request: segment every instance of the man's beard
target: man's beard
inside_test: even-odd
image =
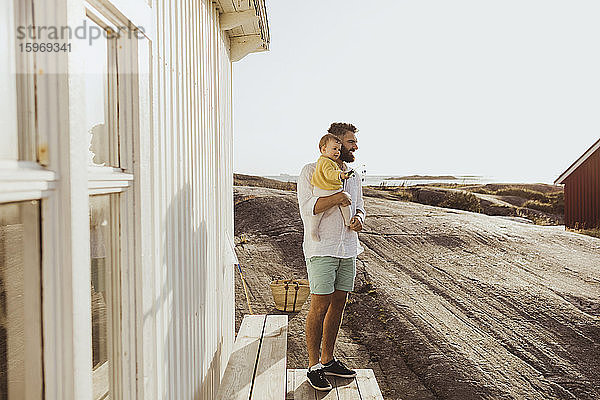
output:
[[[348,162],[350,163],[355,161],[355,156],[347,149],[342,145],[341,149],[340,160],[344,162]]]

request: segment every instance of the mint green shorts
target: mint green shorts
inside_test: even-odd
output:
[[[324,295],[330,294],[337,290],[349,292],[353,290],[356,273],[356,257],[346,258],[339,258],[327,256],[314,256],[306,260],[310,290],[311,294]]]

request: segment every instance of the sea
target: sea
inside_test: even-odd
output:
[[[363,186],[409,186],[420,185],[443,184],[457,184],[461,185],[499,183],[518,183],[511,180],[505,180],[496,177],[476,176],[452,176],[451,180],[449,175],[443,179],[433,179],[409,177],[403,178],[399,177],[376,175],[363,175]],[[263,177],[286,182],[297,182],[298,175],[281,174],[276,176],[265,176]]]

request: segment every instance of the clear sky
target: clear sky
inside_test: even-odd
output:
[[[261,175],[298,174],[302,165],[318,158],[317,142],[332,121],[352,122],[360,129],[356,165],[364,164],[369,175],[443,174],[482,175],[505,181],[551,182],[600,137],[600,2],[596,0],[502,0],[378,0],[310,0],[299,2],[267,0],[271,39],[271,52],[252,54],[234,65],[235,172]]]

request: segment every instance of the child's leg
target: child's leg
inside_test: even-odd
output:
[[[318,231],[323,214],[324,213],[321,213],[317,215],[319,219],[315,219],[311,227],[311,231],[310,233],[313,240],[318,242],[320,241],[320,237],[318,233]]]
[[[341,206],[339,207],[343,217],[345,225],[348,226],[350,226],[350,221],[352,217],[351,214],[350,206]]]
[[[313,224],[310,228],[310,232],[312,239],[316,241],[320,241],[320,237],[318,233],[319,227],[323,214],[321,212],[318,216],[318,220],[313,220]],[[313,189],[313,193],[315,196],[322,197],[331,195],[342,191],[342,189],[336,190],[328,190],[319,188],[315,186]]]

